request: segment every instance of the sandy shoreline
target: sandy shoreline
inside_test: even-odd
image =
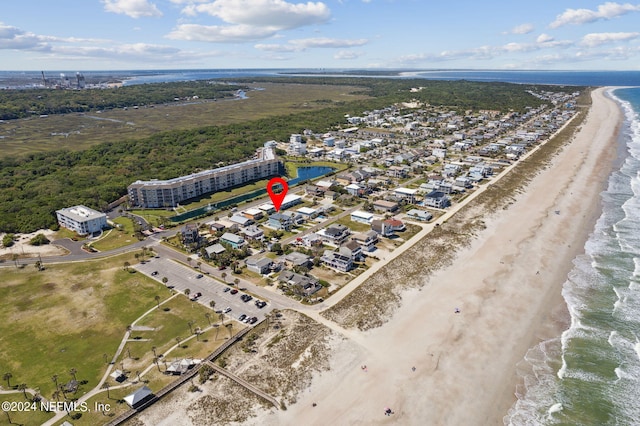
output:
[[[547,169],[538,175],[510,208],[486,220],[487,227],[471,245],[460,252],[454,264],[431,277],[422,289],[409,291],[404,296],[402,306],[388,323],[374,330],[362,333],[357,340],[361,350],[355,359],[336,356],[331,371],[315,378],[310,388],[286,411],[264,416],[256,421],[261,424],[376,424],[387,423],[449,425],[500,425],[504,416],[515,401],[516,365],[530,348],[542,340],[558,334],[566,326],[567,314],[560,292],[576,254],[582,253],[585,242],[600,212],[600,196],[617,154],[615,144],[622,117],[619,107],[604,95],[604,88],[593,93],[594,102],[587,119],[571,144],[555,157]],[[394,416],[386,417],[382,411],[388,406],[394,410]],[[462,313],[454,314],[454,307],[460,307]],[[358,367],[367,364],[367,373]]]

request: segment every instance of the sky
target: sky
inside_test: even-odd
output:
[[[4,0],[0,9],[0,70],[76,70],[286,68],[366,69],[373,68],[413,69],[537,69],[560,70],[640,70],[640,3],[573,0],[500,1],[496,0],[336,0],[314,1],[278,0]]]

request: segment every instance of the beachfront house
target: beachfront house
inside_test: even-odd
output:
[[[221,243],[225,243],[230,245],[231,247],[235,249],[240,249],[243,245],[244,247],[245,242],[244,238],[235,234],[227,233],[225,233],[221,236],[220,241]]]
[[[265,257],[259,259],[255,259],[250,257],[245,260],[248,270],[262,275],[270,273],[272,269],[273,265],[273,260]]]

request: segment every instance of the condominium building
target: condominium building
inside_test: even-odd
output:
[[[257,150],[256,158],[243,162],[234,164],[211,170],[207,170],[189,175],[166,180],[137,181],[128,186],[128,192],[131,205],[136,207],[151,208],[165,208],[177,206],[180,202],[209,193],[224,190],[256,180],[265,178],[279,174],[281,170],[281,162],[277,159],[273,148],[265,147]]]
[[[66,208],[56,211],[57,220],[60,226],[74,231],[79,235],[85,235],[100,231],[107,226],[106,214],[94,210],[82,205]]]

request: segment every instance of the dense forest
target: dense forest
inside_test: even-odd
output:
[[[60,114],[74,112],[84,112],[107,109],[147,105],[155,105],[173,102],[177,99],[182,100],[196,96],[203,99],[219,99],[233,96],[235,91],[243,87],[219,83],[214,84],[204,81],[165,83],[124,86],[119,88],[74,90],[33,89],[25,90],[0,90],[0,120],[7,120],[27,117],[31,115],[39,115]]]
[[[445,105],[458,108],[499,109],[521,110],[527,106],[537,106],[541,101],[525,92],[533,86],[494,83],[442,82],[372,79],[337,79],[317,78],[289,79],[285,82],[357,85],[376,97],[367,100],[331,105],[325,109],[228,125],[180,131],[163,132],[143,139],[101,144],[80,152],[63,151],[33,154],[24,157],[0,159],[0,232],[28,232],[56,225],[55,210],[78,204],[83,204],[100,210],[126,193],[127,186],[135,180],[152,178],[165,179],[215,167],[219,162],[228,163],[245,159],[267,140],[287,140],[291,133],[298,133],[307,128],[319,132],[344,124],[344,114],[360,115],[364,110],[379,108],[398,102],[417,98],[433,105]],[[168,93],[164,84],[136,86],[142,93],[147,92],[144,99],[159,99]],[[102,91],[78,91],[74,93],[96,96]],[[409,87],[426,87],[420,93],[409,93]],[[38,91],[23,91],[18,98],[35,95]],[[128,102],[115,96],[113,103]],[[187,83],[183,93],[187,94],[192,83]],[[52,98],[60,92],[51,91]],[[153,95],[157,88],[161,95]],[[178,96],[174,90],[170,97]],[[131,94],[124,92],[123,99]],[[548,90],[560,90],[551,86]]]

